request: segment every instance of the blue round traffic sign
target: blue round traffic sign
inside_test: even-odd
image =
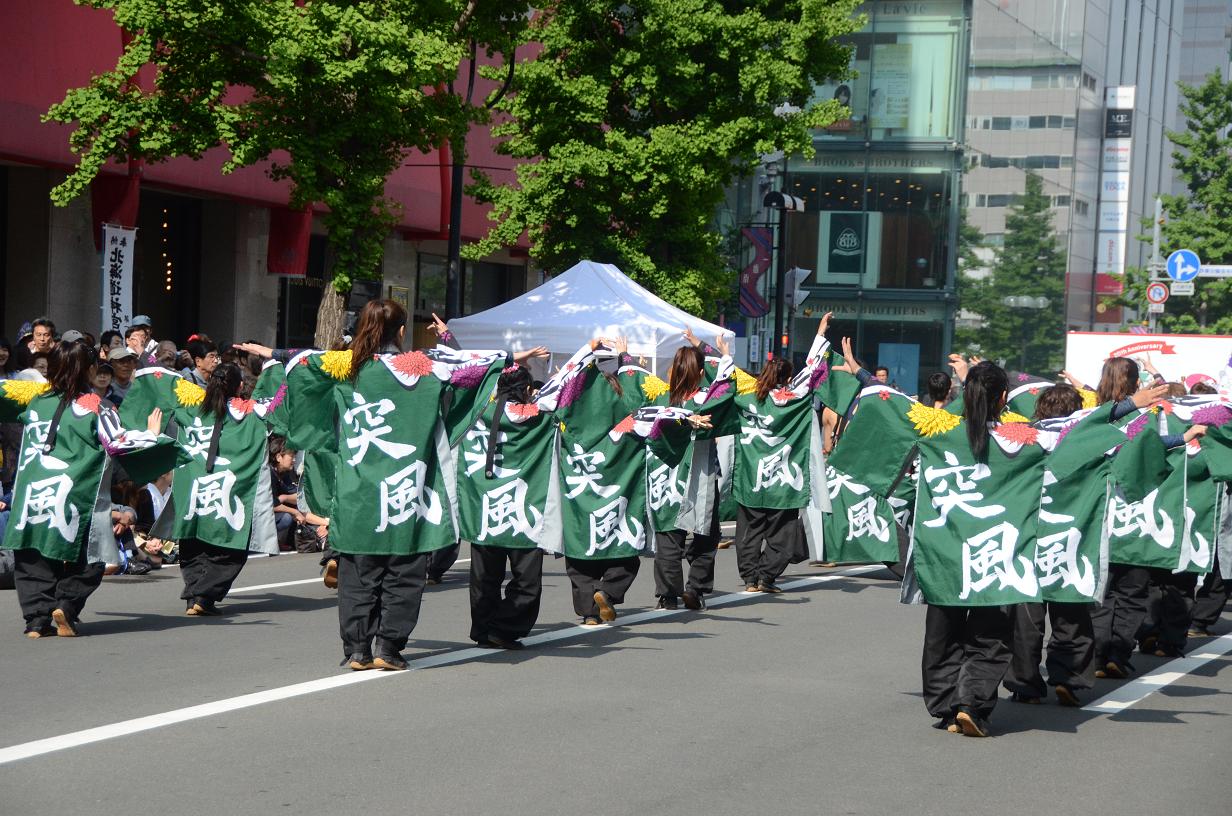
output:
[[[1167,273],[1172,280],[1180,282],[1189,282],[1198,276],[1201,264],[1198,255],[1190,249],[1180,249],[1171,253],[1167,260]]]

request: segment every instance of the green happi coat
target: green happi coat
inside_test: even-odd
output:
[[[1110,511],[1110,560],[1114,563],[1204,574],[1212,569],[1215,544],[1218,532],[1221,492],[1211,473],[1206,452],[1198,443],[1173,448],[1167,452],[1168,475],[1140,500],[1134,501],[1122,485],[1114,496]],[[1183,434],[1191,425],[1195,413],[1214,404],[1216,399],[1183,397],[1168,403],[1169,410],[1151,409],[1131,417],[1125,426],[1129,434]]]
[[[492,428],[497,419],[497,403],[494,397],[487,402],[459,445],[456,458],[460,538],[483,545],[528,549],[537,547],[555,554],[563,551],[559,463],[557,444],[559,421],[554,414],[562,396],[595,356],[589,345],[582,348],[540,389],[533,403],[507,403],[502,406],[490,476],[486,466],[493,439]]]
[[[130,423],[153,405],[162,409],[165,422],[174,421],[177,439],[183,454],[173,477],[171,498],[150,532],[156,537],[177,541],[195,539],[226,549],[273,553],[279,552],[273,515],[267,445],[269,430],[267,421],[280,406],[284,392],[276,384],[261,391],[272,395],[266,399],[231,399],[222,420],[200,410],[206,390],[172,372],[154,367],[137,371],[120,413]],[[215,433],[220,434],[213,465],[207,470],[207,458]],[[277,381],[281,366],[266,368]]]
[[[351,351],[302,352],[286,366],[288,445],[295,450],[335,452],[336,456],[334,497],[329,511],[331,548],[343,553],[369,555],[410,555],[434,551],[457,542],[457,504],[451,448],[473,424],[507,360],[506,352],[470,352],[439,348],[429,350],[379,354],[364,362],[355,381],[351,382]]]
[[[896,411],[905,416],[915,403],[908,397],[886,386],[876,385],[863,390],[852,423],[827,461],[827,487],[832,509],[824,515],[822,560],[838,563],[896,562],[899,558],[896,511],[913,505],[917,482],[912,478],[909,465],[915,458],[901,453],[912,450],[918,439],[909,425],[895,421],[884,423],[885,431],[898,437],[889,443],[870,447],[860,433],[877,422],[876,415]],[[877,471],[889,478],[875,486],[863,483],[857,474]]]
[[[853,456],[850,465],[858,482],[886,496],[906,458],[919,451],[919,478],[912,524],[912,537],[903,589],[903,601],[953,606],[991,606],[1043,600],[1036,558],[1036,520],[1040,507],[1045,468],[1045,452],[1039,443],[1041,431],[1023,422],[999,423],[991,426],[986,463],[974,460],[962,419],[946,411],[911,402],[887,389],[874,387],[864,391],[857,412],[838,449],[849,446],[869,451],[866,463]],[[1074,424],[1048,464],[1060,478],[1066,478],[1101,455],[1124,436],[1108,422],[1111,406]],[[886,467],[899,456],[898,465]]]
[[[715,439],[735,433],[737,417],[734,409],[735,389],[735,366],[730,356],[706,357],[699,389],[685,400],[682,408],[711,417],[712,429],[693,429],[687,425],[670,428],[667,433],[657,433],[646,447],[646,485],[649,516],[653,531],[683,530],[709,535],[715,504],[721,497],[716,485],[721,469]],[[627,395],[643,394],[646,398],[642,405],[666,408],[669,403],[668,384],[637,366],[625,364],[617,372]]]
[[[143,430],[126,430],[113,408],[93,394],[82,395],[65,406],[55,430],[54,448],[47,449],[50,430],[62,400],[42,383],[10,380],[0,382],[0,422],[19,421],[24,425],[9,520],[3,544],[7,549],[35,549],[49,560],[119,563],[110,514],[112,455],[121,455],[134,480],[151,479],[173,467],[176,447],[169,438]]]
[[[823,335],[816,335],[806,357],[805,366],[784,386],[771,391],[764,400],[758,400],[756,393],[738,393],[735,400],[739,425],[733,465],[733,496],[738,505],[750,508],[782,510],[800,509],[806,537],[813,558],[821,558],[824,516],[831,509],[826,484],[826,468],[815,401],[839,408],[841,388],[832,375],[829,344]]]

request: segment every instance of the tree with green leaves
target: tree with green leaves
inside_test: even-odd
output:
[[[980,316],[980,326],[956,330],[955,345],[1015,369],[1046,375],[1060,369],[1063,363],[1065,327],[1065,258],[1060,248],[1052,221],[1049,197],[1043,194],[1043,182],[1037,174],[1027,172],[1025,190],[1007,214],[1004,244],[995,248],[990,274],[976,279],[965,269],[960,270],[959,307]],[[1015,298],[1047,299],[1046,308],[1034,308],[1006,301]]]
[[[222,172],[261,164],[272,178],[291,182],[290,206],[299,208],[322,202],[328,209],[323,218],[334,254],[333,287],[326,288],[318,318],[318,343],[328,342],[341,334],[342,298],[354,279],[379,276],[384,240],[398,217],[396,204],[385,196],[385,181],[411,151],[431,151],[446,141],[461,150],[469,125],[484,117],[484,108],[448,90],[477,43],[509,53],[525,25],[525,16],[505,16],[502,4],[481,4],[474,0],[440,0],[432,3],[390,0],[76,0],[84,5],[113,10],[117,25],[131,34],[114,69],[95,76],[88,86],[70,90],[45,118],[77,125],[69,144],[80,157],[74,172],[51,193],[60,206],[82,193],[109,159],[157,162],[180,156],[195,158],[219,145],[229,153]],[[146,65],[155,68],[148,88],[135,78]]]
[[[1179,107],[1186,121],[1186,130],[1166,132],[1175,149],[1171,153],[1174,169],[1188,190],[1184,195],[1161,195],[1165,219],[1161,227],[1161,257],[1166,257],[1173,250],[1185,248],[1195,251],[1204,264],[1232,264],[1232,84],[1215,71],[1199,87],[1179,83],[1182,100]],[[1171,297],[1165,305],[1165,312],[1158,316],[1158,326],[1166,332],[1232,334],[1232,280],[1197,278],[1194,297]],[[1133,268],[1127,270],[1123,294],[1109,302],[1145,311],[1149,270]],[[1148,219],[1143,222],[1149,233],[1138,238],[1149,243],[1152,225]]]
[[[729,296],[733,281],[711,221],[728,184],[754,167],[760,155],[777,150],[812,155],[810,130],[838,119],[842,109],[834,100],[811,104],[816,81],[847,74],[850,51],[836,39],[859,29],[855,0],[651,0],[635,4],[597,0],[576,0],[543,6],[524,35],[542,47],[535,58],[519,65],[510,93],[496,106],[508,117],[494,129],[503,153],[521,160],[515,183],[497,184],[477,173],[473,194],[492,205],[495,228],[467,252],[477,258],[529,234],[532,254],[543,267],[556,272],[584,258],[615,263],[638,282],[679,307],[696,314],[715,314],[717,301]]]

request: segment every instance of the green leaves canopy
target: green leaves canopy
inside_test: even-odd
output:
[[[1212,73],[1201,86],[1178,85],[1183,99],[1179,107],[1186,120],[1186,130],[1166,133],[1176,148],[1172,152],[1173,167],[1188,189],[1184,195],[1161,195],[1166,220],[1161,229],[1161,254],[1164,258],[1172,251],[1183,248],[1194,249],[1204,264],[1232,264],[1232,135],[1232,82],[1225,82],[1219,73]],[[1163,330],[1180,333],[1232,333],[1232,280],[1197,278],[1194,297],[1171,297],[1157,323]],[[1127,271],[1124,294],[1112,302],[1145,310],[1145,289],[1149,282],[1149,270],[1133,269]],[[1150,234],[1139,237],[1149,242]]]
[[[81,160],[72,175],[53,191],[53,200],[62,205],[83,192],[108,159],[138,158],[152,163],[178,156],[198,157],[219,144],[230,152],[223,172],[268,161],[269,176],[292,182],[291,206],[322,202],[330,209],[324,220],[336,253],[335,287],[345,291],[352,276],[369,277],[378,272],[383,240],[398,214],[384,194],[385,181],[410,150],[430,151],[446,139],[461,141],[470,122],[483,115],[441,88],[455,78],[472,38],[488,44],[508,41],[524,24],[523,18],[501,20],[496,9],[455,0],[364,2],[330,0],[76,0],[84,5],[113,10],[117,24],[133,34],[114,69],[94,77],[88,86],[72,90],[46,114],[48,119],[77,125],[70,144]],[[154,65],[153,80],[133,81],[145,65]]]
[[[579,0],[549,4],[525,32],[526,41],[541,44],[541,51],[518,66],[511,93],[497,106],[507,117],[494,130],[504,154],[526,161],[518,166],[516,183],[499,185],[477,173],[472,193],[493,205],[496,225],[486,238],[466,251],[478,258],[529,233],[534,257],[549,270],[561,270],[583,258],[612,262],[660,296],[693,313],[710,314],[731,288],[732,275],[719,252],[720,237],[710,224],[728,185],[770,151],[813,153],[808,129],[837,119],[841,109],[833,100],[809,107],[816,80],[846,75],[850,51],[834,40],[859,28],[855,0],[647,0],[635,3]]]
[[[1024,194],[1007,214],[1004,244],[995,250],[990,275],[976,278],[967,271],[974,263],[968,254],[971,240],[978,239],[978,232],[964,222],[960,237],[964,246],[958,290],[960,308],[982,316],[982,325],[977,328],[961,328],[956,331],[955,344],[958,348],[976,352],[985,359],[1004,361],[1004,365],[1045,376],[1060,369],[1063,363],[1065,324],[1065,258],[1060,250],[1053,224],[1049,197],[1043,194],[1042,180],[1035,173],[1027,173]],[[1011,308],[1002,301],[1009,296],[1046,297],[1051,305],[1043,309]]]

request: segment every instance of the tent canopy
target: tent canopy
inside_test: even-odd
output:
[[[520,351],[542,345],[552,351],[554,365],[566,359],[584,343],[597,336],[626,336],[632,356],[645,358],[656,374],[665,370],[676,350],[685,344],[683,329],[688,328],[700,339],[711,344],[721,334],[731,343],[735,337],[730,330],[700,319],[664,301],[634,282],[613,265],[583,261],[520,297],[474,315],[449,321],[450,328],[465,348],[503,348]]]

